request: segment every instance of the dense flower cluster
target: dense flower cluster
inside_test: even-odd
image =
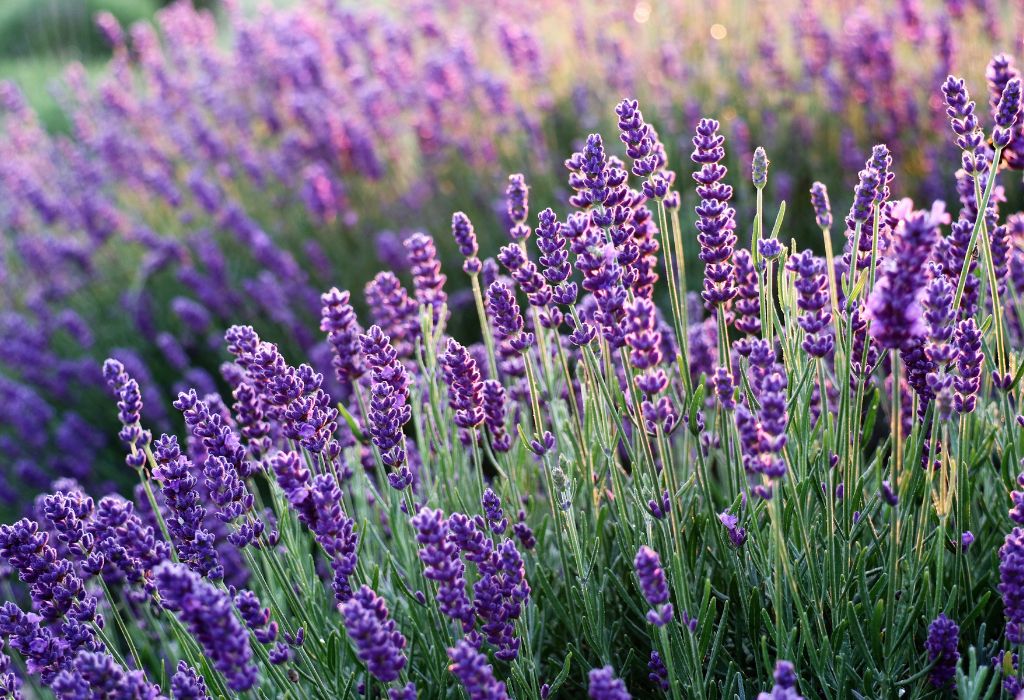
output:
[[[426,232],[380,236],[380,253],[392,270],[375,275],[363,300],[330,285],[336,271],[321,249],[299,260],[281,250],[236,199],[230,175],[196,167],[178,176],[172,158],[155,164],[168,143],[195,147],[192,161],[245,169],[244,144],[273,140],[282,170],[299,167],[300,195],[317,225],[306,234],[344,226],[372,190],[338,173],[374,169],[371,146],[358,147],[358,128],[390,130],[385,92],[430,92],[434,120],[417,123],[416,136],[437,168],[458,114],[442,106],[464,92],[472,42],[456,42],[454,62],[414,70],[420,44],[452,36],[417,5],[413,31],[380,18],[391,31],[373,53],[363,55],[360,39],[323,43],[324,36],[287,12],[271,58],[289,65],[287,77],[264,65],[261,36],[240,37],[253,72],[269,82],[248,86],[240,113],[211,93],[198,114],[167,120],[155,153],[120,155],[135,163],[136,192],[162,197],[168,213],[196,199],[203,223],[233,237],[260,261],[243,293],[226,282],[226,251],[184,235],[161,255],[189,259],[191,294],[174,302],[176,330],[145,333],[181,379],[174,387],[176,415],[165,411],[165,376],[120,350],[99,369],[130,468],[119,467],[123,497],[75,467],[0,528],[0,694],[194,698],[263,695],[407,700],[457,685],[475,699],[580,696],[610,700],[665,692],[674,697],[744,694],[760,699],[945,693],[961,669],[974,681],[996,668],[1007,691],[1019,690],[1015,650],[1024,641],[1024,475],[1013,481],[1006,465],[1022,463],[1013,421],[1020,391],[1016,357],[1024,340],[1024,223],[1010,214],[1016,191],[1000,185],[1019,145],[1020,78],[1006,56],[989,65],[992,145],[984,121],[957,78],[945,81],[946,115],[953,121],[962,171],[948,178],[961,203],[955,222],[944,202],[905,198],[903,142],[845,157],[859,169],[841,256],[819,255],[788,238],[789,221],[774,195],[786,169],[772,166],[741,125],[688,115],[697,181],[696,233],[682,213],[670,151],[635,98],[618,102],[617,139],[581,139],[568,169],[567,212],[557,212],[548,180],[516,173],[491,202],[511,240],[497,243],[476,213],[451,217],[452,237],[436,244]],[[193,110],[175,86],[195,71],[190,47],[161,42],[176,71],[161,70],[144,26],[126,34],[105,18],[104,32],[129,75],[186,112]],[[876,55],[831,46],[805,17],[795,26],[811,63],[834,50],[844,55],[849,72],[837,75],[896,121],[902,108]],[[516,70],[541,72],[531,6],[497,7],[498,41]],[[88,444],[74,424],[0,383],[71,463]],[[820,182],[811,186],[808,209],[791,208],[831,244],[830,195]],[[48,189],[13,180],[34,217],[52,207],[78,207],[82,191],[68,185],[66,205]],[[963,639],[992,639],[991,620],[1005,620],[985,671],[959,667]],[[342,37],[378,31],[333,1],[316,4]],[[886,45],[885,28],[855,14],[842,34]],[[108,85],[99,115],[149,107]],[[325,89],[333,101],[364,100],[358,120],[327,116]],[[256,303],[275,323],[218,329]],[[0,451],[23,474],[27,453],[4,432]],[[401,72],[375,99],[367,66]],[[139,279],[158,287],[165,276],[157,260],[137,262]],[[445,290],[449,263],[461,262],[470,288]],[[267,110],[272,118],[241,140],[247,110]],[[699,293],[685,283],[696,247],[704,271]],[[168,35],[203,41],[213,26],[201,22]],[[727,185],[725,134],[732,168],[749,163],[749,177]],[[838,677],[822,650],[841,650],[846,667]],[[235,71],[211,52],[201,72]],[[46,347],[13,336],[11,355]],[[901,23],[931,26],[906,2]],[[171,8],[163,16],[185,24],[202,15]],[[497,83],[473,99],[514,98]],[[396,159],[377,162],[381,182],[393,177]],[[74,125],[76,139],[103,125],[84,119]],[[88,340],[72,318],[62,324],[75,342]],[[148,140],[102,141],[102,148],[138,147]],[[776,47],[765,44],[757,66],[772,65]],[[588,37],[614,56],[612,35]],[[17,98],[0,89],[0,103],[15,112]]]

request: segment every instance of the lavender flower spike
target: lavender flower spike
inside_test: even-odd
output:
[[[492,666],[487,663],[487,657],[479,651],[467,639],[462,639],[453,647],[448,649],[448,655],[451,662],[449,669],[460,682],[471,700],[508,700],[505,684],[495,679]]]
[[[203,649],[212,666],[223,674],[230,689],[240,693],[249,690],[258,682],[258,670],[252,662],[252,653],[247,632],[234,613],[231,599],[227,593],[202,580],[199,576],[182,565],[164,562],[154,572],[162,606],[176,614]]]
[[[653,607],[647,614],[647,620],[652,624],[659,627],[665,625],[672,619],[673,609],[669,599],[669,592],[664,571],[661,566],[660,557],[656,551],[645,545],[640,547],[634,561],[639,582],[647,603]]]
[[[775,684],[770,692],[763,692],[758,694],[757,700],[803,700],[796,690],[797,678],[793,664],[787,661],[781,660],[777,662],[774,674],[774,680]]]
[[[366,664],[371,674],[381,682],[386,683],[396,680],[407,663],[407,659],[403,652],[406,642],[405,637],[395,629],[395,621],[390,619],[384,599],[380,597],[368,586],[363,585],[349,600],[342,604],[341,610],[346,630],[355,645],[358,658]]]
[[[1021,108],[1021,80],[1015,77],[1008,81],[1001,95],[995,115],[996,126],[993,135],[993,145],[998,148],[1004,148],[1009,145],[1013,138],[1013,127],[1019,120]]]
[[[478,245],[476,235],[472,223],[466,214],[462,212],[455,212],[452,216],[451,228],[453,237],[460,252],[465,258],[462,269],[468,274],[478,274],[482,268],[482,264],[478,257]]]
[[[930,682],[936,687],[944,687],[949,685],[955,676],[957,663],[960,657],[957,649],[959,638],[959,626],[942,612],[930,625],[925,646],[929,660],[934,664],[929,675]]]
[[[524,353],[526,349],[533,345],[535,337],[533,333],[524,331],[525,325],[517,301],[509,288],[500,282],[495,282],[487,289],[487,306],[493,318],[496,332],[500,340],[508,341],[511,347],[519,353]]]
[[[811,197],[811,202],[815,215],[817,225],[821,228],[827,230],[831,228],[833,220],[827,188],[822,182],[814,182],[811,187],[810,191]]]
[[[613,667],[605,666],[601,668],[591,669],[588,675],[588,697],[592,700],[631,700],[631,696],[622,680],[615,677]]]
[[[736,295],[734,267],[730,261],[736,241],[734,211],[728,204],[734,190],[722,182],[727,170],[721,162],[726,154],[723,147],[724,137],[718,134],[719,123],[712,119],[701,119],[696,129],[696,135],[693,139],[694,150],[691,159],[702,166],[693,175],[701,201],[695,209],[697,216],[698,240],[701,247],[699,257],[705,264],[704,290],[702,296],[706,304],[710,307],[725,303]]]

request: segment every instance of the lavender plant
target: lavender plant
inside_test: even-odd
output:
[[[1019,446],[1021,370],[1021,232],[1001,183],[1005,153],[1020,135],[1020,81],[1000,58],[989,83],[1002,85],[991,122],[980,114],[963,81],[950,76],[941,88],[962,168],[948,175],[961,197],[955,222],[943,203],[899,197],[898,151],[877,145],[859,172],[840,256],[833,255],[830,194],[818,181],[809,189],[807,213],[823,237],[824,257],[784,239],[785,205],[766,227],[764,193],[775,175],[762,148],[751,154],[751,180],[732,176],[723,122],[696,120],[691,186],[634,99],[615,107],[623,160],[595,132],[565,163],[572,195],[561,212],[518,173],[508,179],[506,245],[492,248],[464,212],[453,215],[451,232],[476,318],[458,328],[438,241],[418,232],[403,245],[413,287],[385,271],[365,287],[369,310],[361,319],[350,292],[333,288],[318,297],[327,375],[245,324],[229,327],[218,380],[184,382],[174,403],[187,429],[176,437],[152,402],[141,363],[111,359],[103,366],[128,478],[139,483],[130,500],[64,477],[0,533],[5,601],[0,607],[0,694],[64,698],[554,698],[673,698],[993,697],[1020,693],[1024,672],[1017,660],[1024,633],[1024,457]],[[314,169],[309,192],[324,213],[335,194]],[[705,270],[697,293],[687,287],[687,261],[695,251]],[[182,316],[209,332],[200,310],[182,303]],[[735,205],[751,188],[756,203],[748,218]],[[697,218],[684,220],[683,186]]]

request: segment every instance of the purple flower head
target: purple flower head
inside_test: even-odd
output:
[[[259,673],[253,663],[249,637],[241,623],[234,614],[231,600],[227,593],[216,588],[182,565],[166,562],[155,569],[154,573],[162,607],[175,613],[202,649],[213,667],[223,674],[229,688],[237,692],[244,692],[256,685]]]
[[[631,696],[622,680],[615,677],[613,668],[609,665],[604,667],[591,669],[588,675],[588,697],[592,700],[631,700]]]
[[[745,528],[739,527],[739,517],[727,512],[719,513],[719,520],[727,530],[731,544],[737,548],[742,547],[747,538],[747,532]]]
[[[424,565],[424,576],[428,579],[437,582],[438,588],[436,599],[441,612],[452,619],[460,622],[464,633],[473,629],[475,622],[475,615],[465,590],[465,566],[460,559],[458,548],[449,537],[449,524],[442,511],[424,507],[410,520],[416,531],[417,542],[421,545],[419,556]]]
[[[945,275],[937,274],[927,285],[923,302],[925,317],[929,327],[926,351],[929,360],[939,365],[944,365],[954,360],[956,356],[956,350],[951,341],[954,333],[953,313],[954,286]]]
[[[271,620],[269,608],[263,607],[255,593],[244,589],[234,596],[234,605],[257,641],[262,644],[270,644],[277,638],[278,626],[276,622]]]
[[[828,293],[826,262],[823,258],[813,256],[808,249],[786,260],[786,269],[796,274],[794,283],[797,293],[797,305],[803,311],[798,319],[798,324],[807,333],[801,347],[813,357],[823,358],[829,354],[833,347],[833,339],[830,331],[832,316]]]
[[[653,131],[645,122],[636,100],[623,99],[616,107],[615,111],[618,118],[618,127],[620,131],[620,139],[626,146],[627,155],[633,160],[632,173],[639,177],[645,178],[654,174],[664,164],[659,161],[659,154],[664,152],[657,143],[657,138]]]
[[[500,340],[507,341],[516,352],[522,353],[532,346],[535,338],[533,333],[524,331],[525,324],[521,315],[518,303],[510,289],[501,282],[495,282],[487,289],[487,305],[494,322],[496,334]]]
[[[745,249],[741,248],[735,251],[733,258],[735,266],[737,285],[737,293],[734,305],[735,313],[733,324],[737,330],[749,336],[759,336],[761,331],[760,314],[760,297],[759,276],[753,262],[753,256]],[[748,343],[744,338],[737,347],[737,351],[743,356]],[[772,252],[764,250],[765,246],[760,245],[774,239],[763,239],[759,241],[759,253]]]
[[[823,229],[830,229],[833,221],[828,193],[825,185],[820,182],[814,182],[810,190],[811,196],[811,203],[815,214],[817,225]]]
[[[350,301],[350,292],[332,288],[321,296],[321,317],[320,330],[326,332],[333,356],[332,360],[339,382],[345,385],[362,376],[365,370],[360,353],[359,342],[360,328]]]
[[[407,663],[407,659],[403,651],[407,640],[396,628],[394,620],[390,619],[385,600],[364,584],[352,597],[341,605],[341,612],[346,630],[356,649],[356,655],[367,667],[371,674],[381,682],[386,683],[396,680]]]
[[[774,673],[774,680],[775,684],[771,691],[759,693],[756,700],[802,700],[796,689],[797,676],[793,664],[787,661],[778,660],[776,666]]]
[[[462,212],[455,212],[452,216],[452,235],[461,254],[466,258],[463,264],[463,270],[468,274],[475,274],[481,271],[481,263],[478,257],[478,247],[476,235],[472,224],[467,215]]]
[[[508,525],[508,520],[504,515],[501,505],[501,501],[491,488],[486,488],[481,499],[481,504],[484,509],[486,518],[489,524],[491,531],[500,535],[505,531]]]
[[[201,575],[215,580],[223,577],[224,571],[214,544],[214,535],[204,525],[207,510],[203,504],[192,462],[181,453],[176,437],[163,435],[154,443],[153,451],[156,468],[153,475],[160,485],[167,513],[165,521],[180,560]]]
[[[697,214],[698,241],[701,247],[700,258],[705,264],[704,289],[701,296],[709,307],[730,301],[736,294],[734,267],[730,261],[736,241],[735,228],[735,211],[728,205],[732,195],[732,188],[722,182],[727,170],[721,162],[724,158],[724,137],[718,134],[719,123],[711,119],[702,119],[698,124],[693,142],[694,148],[691,158],[702,167],[693,175],[701,201],[695,210]]]
[[[1006,536],[1003,546],[999,550],[999,565],[1000,581],[998,589],[1002,597],[1004,613],[1006,620],[1006,637],[1010,643],[1016,645],[1024,642],[1024,530],[1015,526]]]
[[[62,671],[53,681],[51,688],[56,696],[62,699],[109,698],[113,700],[162,700],[159,687],[149,683],[143,671],[128,671],[123,667],[106,651],[94,651],[82,649],[74,658],[69,667]]]
[[[882,347],[898,349],[906,347],[916,338],[924,336],[927,332],[921,305],[921,299],[926,279],[926,264],[936,240],[935,224],[927,212],[918,211],[910,214],[897,225],[892,253],[882,264],[878,280],[867,301],[868,314],[872,322],[870,328],[871,338]]]
[[[895,507],[899,501],[898,496],[888,480],[883,480],[881,487],[881,494],[884,501],[892,507]]]
[[[449,337],[445,353],[439,358],[445,381],[448,386],[449,402],[455,414],[455,424],[461,428],[466,429],[475,428],[484,422],[485,417],[482,405],[482,393],[483,389],[480,373],[476,361],[459,342]]]
[[[459,681],[465,690],[470,700],[508,700],[505,684],[495,679],[492,666],[487,663],[487,657],[466,639],[462,639],[453,647],[448,649],[448,656],[451,661],[449,669]]]
[[[957,325],[955,332],[955,344],[957,351],[956,367],[958,374],[953,383],[955,391],[954,404],[958,413],[970,413],[974,411],[981,382],[981,369],[984,357],[981,332],[973,318],[961,320]]]
[[[506,428],[506,391],[499,381],[490,379],[483,382],[482,389],[485,424],[491,437],[491,445],[498,452],[507,452],[512,447],[512,438]]]
[[[975,112],[975,103],[971,101],[963,79],[958,79],[951,75],[946,80],[942,87],[947,106],[946,114],[950,117],[952,130],[956,136],[956,143],[963,153],[962,163],[964,171],[970,176],[982,171],[988,165],[982,152],[984,145],[984,136]]]
[[[648,666],[649,673],[648,680],[663,691],[668,691],[670,687],[668,675],[668,671],[660,655],[657,651],[652,650]]]
[[[875,207],[881,207],[889,198],[891,193],[889,186],[895,175],[890,171],[892,163],[892,158],[888,147],[882,143],[873,147],[871,157],[866,165],[877,173],[877,181],[874,196]]]
[[[672,619],[672,607],[669,602],[669,592],[664,571],[661,566],[660,555],[655,551],[645,545],[640,547],[635,558],[634,563],[641,589],[647,602],[652,608],[647,615],[648,621],[657,626],[662,626]]]
[[[528,205],[528,188],[523,174],[511,174],[508,179],[509,183],[506,192],[507,215],[511,225],[509,235],[512,241],[526,240],[530,233],[530,229],[526,224],[529,212]]]
[[[392,272],[379,272],[365,287],[364,294],[374,321],[390,339],[400,357],[410,357],[413,353],[415,342],[420,333],[417,302],[411,299],[399,280]]]
[[[392,480],[392,485],[400,489],[411,483],[411,473],[405,465],[406,461],[405,439],[402,427],[411,419],[411,407],[408,403],[409,399],[407,371],[404,364],[398,360],[397,354],[389,339],[378,326],[371,326],[366,333],[360,337],[361,347],[371,374],[371,395],[368,416],[368,428],[373,442],[380,452],[382,462],[394,470],[389,476],[398,480]]]
[[[1004,148],[1009,145],[1013,138],[1013,129],[1019,120],[1021,108],[1021,78],[1014,77],[1008,81],[1002,92],[995,115],[996,128],[993,133],[993,145],[997,148]]]
[[[175,700],[211,700],[204,678],[185,662],[181,661],[170,681],[172,694]]]
[[[447,303],[447,296],[443,288],[446,277],[441,271],[441,266],[433,240],[424,233],[415,233],[404,241],[411,270],[416,299],[421,307],[425,306],[431,310],[433,323],[437,327],[442,321],[442,313]]]
[[[959,626],[942,612],[929,626],[927,639],[925,645],[929,660],[933,665],[929,678],[932,685],[939,688],[948,686],[954,679],[958,660],[960,656],[957,650],[959,638]]]

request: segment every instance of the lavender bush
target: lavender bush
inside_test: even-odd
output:
[[[360,291],[379,261],[408,282],[404,239],[417,230],[433,234],[447,276],[453,331],[467,334],[474,325],[459,323],[474,302],[460,273],[459,240],[444,235],[453,211],[465,212],[492,253],[507,229],[527,230],[500,198],[507,172],[524,172],[536,200],[561,209],[579,194],[558,173],[563,155],[581,148],[588,132],[621,126],[629,138],[609,141],[609,154],[629,155],[641,180],[666,157],[677,163],[689,157],[691,128],[703,114],[718,114],[730,143],[721,165],[746,173],[757,142],[771,146],[774,161],[763,191],[769,217],[781,199],[790,205],[792,232],[804,245],[819,245],[803,192],[818,178],[843,202],[874,143],[887,143],[902,193],[925,201],[956,196],[949,173],[961,156],[947,137],[936,84],[952,71],[989,80],[988,105],[995,111],[1004,87],[1018,73],[1010,57],[990,53],[1020,33],[1022,13],[989,2],[818,7],[801,3],[755,10],[756,21],[736,22],[726,6],[692,7],[692,3],[452,3],[435,2],[354,4],[323,0],[255,11],[245,3],[225,3],[220,19],[181,0],[162,11],[154,23],[122,27],[108,14],[96,21],[114,54],[105,71],[88,72],[73,63],[55,87],[70,133],[48,134],[13,83],[0,85],[0,169],[4,312],[0,326],[9,345],[0,362],[5,401],[0,507],[17,514],[17,499],[60,478],[119,482],[112,420],[105,421],[99,362],[112,355],[127,365],[149,400],[152,427],[169,432],[181,425],[165,407],[182,388],[225,391],[217,373],[223,331],[244,319],[325,374],[329,393],[336,394],[329,349],[315,330],[320,292],[338,283],[351,289],[356,310],[367,311]],[[621,94],[635,94],[658,120],[659,152],[648,153],[632,101],[612,114],[606,105]],[[1002,128],[1005,163],[1024,166],[1024,141]],[[753,217],[757,195],[742,187],[730,201],[741,217]],[[683,236],[689,276],[702,269],[695,238]],[[675,189],[685,200],[700,201],[692,188]],[[689,202],[679,221],[689,227]]]
[[[146,245],[144,268],[155,275],[192,270],[177,282],[201,299],[174,297],[179,332],[157,331],[152,340],[179,376],[160,379],[139,354],[122,352],[93,368],[79,358],[82,385],[92,372],[121,458],[106,466],[136,486],[128,498],[98,483],[86,421],[75,431],[30,386],[45,381],[69,395],[79,390],[59,364],[42,367],[48,344],[15,346],[35,373],[10,385],[5,430],[34,421],[36,435],[4,446],[17,474],[29,474],[52,451],[68,468],[0,532],[0,697],[119,698],[644,698],[1016,697],[1024,686],[1024,478],[1020,428],[1024,214],[1013,212],[1008,182],[1022,128],[1020,79],[1005,57],[991,62],[989,110],[954,75],[932,81],[943,133],[959,156],[945,175],[960,202],[905,197],[900,148],[877,144],[858,166],[848,217],[832,204],[844,199],[820,181],[807,186],[804,227],[818,232],[813,248],[794,241],[785,203],[769,204],[781,171],[762,147],[739,169],[723,121],[694,119],[688,161],[677,160],[634,98],[617,103],[611,129],[587,136],[564,162],[564,202],[519,172],[505,182],[501,238],[464,209],[448,215],[451,235],[412,234],[400,248],[411,285],[386,270],[361,290],[316,289],[306,270],[237,206],[228,212],[279,296],[232,288],[225,252],[209,237],[210,268],[189,266],[192,243]],[[87,297],[92,272],[41,279],[18,290],[28,316]],[[111,163],[69,141],[48,152],[36,140],[24,150],[98,164],[97,186]],[[139,56],[141,72],[168,89],[180,75]],[[256,297],[267,300],[270,333],[243,323]],[[110,270],[123,263],[103,244],[80,257]],[[315,304],[321,324],[308,323],[274,299]],[[132,143],[158,150],[174,141],[171,127]],[[212,27],[199,21],[187,36],[213,47]],[[68,315],[62,330],[108,332]],[[198,347],[219,363],[216,374],[199,371]],[[240,320],[213,347],[218,319]],[[178,5],[165,18],[202,19]],[[117,195],[144,199],[136,182]],[[309,56],[294,42],[280,57]],[[153,389],[177,383],[173,401]],[[274,94],[265,84],[247,96]],[[13,267],[11,280],[33,277]]]

